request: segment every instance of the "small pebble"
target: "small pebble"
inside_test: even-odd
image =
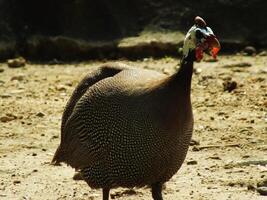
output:
[[[46,115],[44,113],[40,112],[35,115],[39,117],[44,117]]]
[[[260,73],[267,74],[267,67],[262,69],[258,72]]]
[[[18,184],[22,182],[19,180],[14,180],[13,183],[16,184]]]
[[[25,66],[26,62],[26,61],[23,57],[19,57],[14,59],[10,59],[7,61],[7,65],[11,68],[17,68]]]
[[[22,75],[19,75],[11,77],[11,81],[18,80],[16,81],[20,81],[24,80],[24,76]]]
[[[59,85],[55,88],[59,91],[66,91],[68,89],[63,85]]]
[[[190,146],[196,145],[200,145],[200,142],[194,139],[191,139],[190,144]]]
[[[226,81],[222,83],[224,84],[223,85],[224,91],[226,91],[230,92],[237,88],[237,82],[235,81]]]
[[[227,184],[229,185],[228,186],[232,187],[235,186],[235,183],[231,182]]]
[[[245,47],[243,51],[244,51],[245,54],[251,56],[251,55],[255,55],[256,54],[256,50],[255,47],[251,46],[246,46],[248,47]]]
[[[263,180],[257,183],[257,187],[264,187],[262,186],[267,187],[267,179],[266,179],[264,180]]]
[[[9,122],[15,119],[14,117],[10,116],[4,116],[0,118],[0,121],[4,123]]]
[[[220,160],[222,159],[218,156],[211,156],[208,158],[216,160]]]
[[[73,180],[84,180],[84,178],[83,178],[81,173],[80,172],[76,172],[73,177]]]
[[[262,51],[257,55],[262,56],[267,56],[267,51]]]
[[[32,153],[32,156],[37,156],[37,153]]]
[[[64,84],[67,86],[73,86],[73,83],[70,81],[68,81]]]
[[[4,69],[2,68],[0,68],[0,73],[4,72]]]
[[[197,161],[193,160],[192,161],[188,161],[187,164],[188,165],[196,165],[197,163]]]
[[[265,196],[267,196],[267,187],[259,187],[256,189],[259,194]]]
[[[198,75],[199,74],[203,71],[202,70],[201,68],[195,68],[194,70],[194,74]]]

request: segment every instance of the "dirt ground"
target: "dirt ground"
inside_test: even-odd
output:
[[[177,174],[167,183],[163,193],[166,200],[184,199],[203,200],[256,200],[267,199],[256,191],[257,183],[267,179],[267,60],[267,56],[256,56],[252,57],[236,55],[234,56],[220,56],[218,62],[212,62],[208,60],[195,64],[195,71],[192,87],[192,99],[195,121],[193,140],[185,162]],[[65,105],[74,88],[84,75],[99,66],[104,62],[91,62],[68,64],[28,64],[24,67],[14,69],[10,68],[4,63],[0,65],[0,199],[49,199],[54,200],[71,199],[80,200],[84,199],[97,200],[102,199],[101,190],[90,189],[85,182],[73,180],[74,170],[65,165],[59,166],[51,166],[50,162],[59,142],[61,116]],[[163,59],[155,60],[149,58],[134,62],[123,60],[121,62],[141,67],[149,68],[168,73],[173,73],[179,60],[167,57]],[[121,188],[111,190],[111,198],[121,200],[152,199],[149,188],[144,188],[132,190]],[[231,92],[224,91],[224,83],[228,82],[230,87]]]

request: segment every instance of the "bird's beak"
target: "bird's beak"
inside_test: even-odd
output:
[[[208,46],[208,50],[213,57],[214,58],[216,59],[217,55],[221,48],[220,44],[218,40],[215,35],[210,35],[206,38],[206,42]]]

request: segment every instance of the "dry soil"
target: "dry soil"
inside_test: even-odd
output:
[[[267,56],[255,56],[251,57],[235,55],[233,56],[220,56],[218,63],[208,60],[195,64],[195,71],[192,87],[192,99],[195,121],[193,140],[185,162],[180,170],[166,185],[164,191],[164,199],[169,200],[183,199],[204,200],[259,200],[267,199],[255,190],[257,183],[267,179],[267,64]],[[74,170],[65,165],[59,166],[51,166],[50,162],[60,139],[60,127],[61,117],[64,107],[74,88],[84,75],[104,63],[99,61],[68,64],[28,64],[24,67],[14,69],[9,67],[4,63],[0,64],[0,199],[63,199],[71,199],[80,200],[84,199],[97,200],[102,198],[101,191],[89,188],[85,182],[73,180]],[[179,60],[167,57],[163,59],[155,60],[149,58],[134,62],[125,60],[119,61],[136,66],[153,69],[169,74],[173,73]],[[118,188],[111,191],[111,198],[121,200],[151,199],[150,188],[133,189]],[[232,92],[224,91],[228,85],[232,87]],[[234,82],[238,83],[236,89]]]

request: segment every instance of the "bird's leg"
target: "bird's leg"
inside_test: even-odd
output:
[[[162,183],[158,182],[153,184],[152,185],[152,196],[154,200],[163,200],[162,193]]]
[[[103,200],[109,200],[109,193],[110,189],[108,188],[103,188],[102,192],[103,190]]]

